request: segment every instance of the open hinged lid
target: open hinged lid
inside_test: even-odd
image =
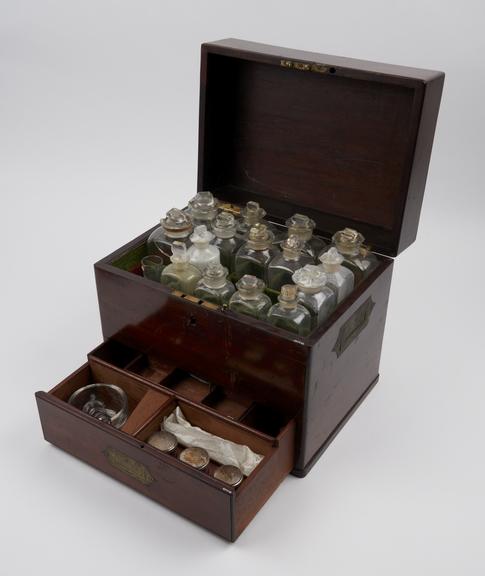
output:
[[[397,255],[415,240],[444,77],[443,73],[297,51],[231,39],[202,45],[198,190],[210,190],[221,200],[242,204],[250,200],[259,201],[271,217],[284,220],[298,211],[314,219],[320,233],[330,236],[336,231],[348,226],[358,229],[375,251],[390,255]]]

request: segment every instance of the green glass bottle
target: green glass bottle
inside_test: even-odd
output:
[[[236,237],[236,221],[233,214],[226,212],[220,212],[217,216],[213,224],[212,231],[215,236],[213,241],[213,245],[219,248],[221,264],[227,268],[232,273],[235,267],[235,256],[244,241],[240,238]]]

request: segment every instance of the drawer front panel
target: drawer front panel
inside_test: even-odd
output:
[[[45,439],[51,443],[178,513],[229,540],[233,540],[233,493],[220,487],[208,477],[204,478],[201,474],[189,469],[177,461],[168,462],[169,457],[162,454],[159,457],[154,449],[116,430],[112,430],[77,411],[60,400],[40,391],[36,396],[41,421]]]

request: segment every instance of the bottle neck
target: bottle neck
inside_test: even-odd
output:
[[[208,248],[209,244],[209,242],[204,242],[196,241],[198,242],[193,242],[193,245],[196,249],[201,250]]]
[[[322,263],[322,267],[325,273],[332,273],[337,272],[340,268],[341,264],[335,263],[337,264],[326,263]]]
[[[314,287],[304,287],[300,285],[298,285],[298,289],[302,292],[306,294],[316,294],[322,291],[323,287],[324,286]]]
[[[288,230],[288,236],[293,235],[297,236],[298,238],[304,242],[305,242],[309,241],[312,237],[313,233],[312,234],[312,230],[307,230],[295,229],[290,227]]]
[[[181,238],[185,238],[189,236],[189,235],[192,231],[191,229],[185,230],[181,230],[179,231],[163,228],[165,234],[168,238],[172,238],[176,239]]]
[[[222,288],[226,284],[227,280],[226,278],[216,279],[210,279],[204,278],[204,283],[207,287],[217,289]]]
[[[279,304],[282,309],[290,311],[296,309],[298,302],[295,300],[289,301],[285,301],[279,300]]]
[[[287,250],[283,249],[283,258],[288,261],[297,261],[300,259],[301,253],[299,252],[295,252],[291,250]]]

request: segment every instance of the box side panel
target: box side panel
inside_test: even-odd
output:
[[[36,395],[38,408],[45,439],[49,442],[174,511],[228,540],[233,540],[233,494],[213,485],[174,465],[169,464],[151,454],[152,449],[129,437],[123,438],[122,434],[96,422],[87,421],[85,416],[75,414],[73,409],[45,393],[40,392]]]
[[[306,391],[302,427],[302,440],[295,470],[296,475],[303,475],[315,461],[321,451],[325,447],[378,378],[379,366],[392,272],[392,261],[388,266],[335,324],[326,331],[312,349],[306,383]]]

